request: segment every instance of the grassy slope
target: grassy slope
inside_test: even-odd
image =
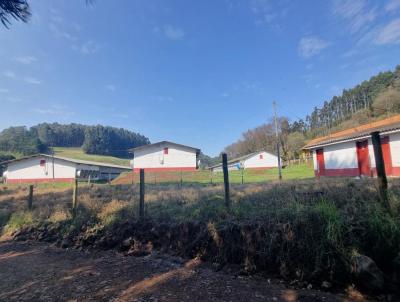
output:
[[[208,170],[199,170],[194,172],[147,172],[145,178],[147,183],[160,183],[164,182],[171,183],[180,183],[181,180],[186,183],[212,183],[223,183],[223,176],[222,172],[215,173],[211,174]],[[287,180],[306,179],[315,177],[311,163],[307,164],[302,164],[289,166],[282,170],[282,179]],[[278,168],[265,170],[245,170],[243,173],[243,179],[245,183],[253,183],[277,180],[278,178]],[[122,173],[113,183],[118,184],[129,184],[133,181],[137,183],[139,179],[138,175],[134,175],[132,180],[132,173]],[[231,183],[241,183],[242,179],[242,171],[229,171],[229,178]]]
[[[106,163],[118,165],[129,166],[129,160],[110,156],[99,155],[85,154],[81,148],[70,148],[58,147],[54,147],[55,155],[63,157],[66,157],[74,159],[85,160]]]

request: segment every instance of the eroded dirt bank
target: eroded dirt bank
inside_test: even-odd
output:
[[[354,291],[341,294],[333,294],[311,289],[295,290],[289,288],[277,280],[254,277],[247,277],[224,271],[216,272],[198,260],[183,260],[179,258],[153,253],[144,257],[137,257],[125,256],[114,251],[85,252],[71,249],[61,249],[45,243],[29,242],[11,242],[0,242],[0,301],[280,301],[284,302],[305,301],[325,301],[329,302],[338,301],[366,301]]]

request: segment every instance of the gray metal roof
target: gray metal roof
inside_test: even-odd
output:
[[[131,168],[127,166],[123,166],[105,163],[90,161],[76,159],[66,158],[67,157],[54,156],[46,154],[37,154],[29,156],[3,162],[0,164],[8,164],[28,159],[37,157],[41,157],[52,158],[69,162],[80,164],[95,166],[113,168],[129,170],[131,170]]]
[[[200,149],[181,144],[176,143],[168,141],[161,141],[159,142],[145,145],[130,149],[128,150],[133,152],[135,151],[144,149],[155,146],[168,145],[190,149],[196,151],[198,154],[200,151]]]

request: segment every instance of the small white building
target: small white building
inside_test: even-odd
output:
[[[195,171],[198,167],[198,158],[200,153],[200,149],[167,141],[162,141],[157,143],[141,146],[130,150],[133,155],[133,160],[130,162],[134,172],[138,172],[142,167],[146,171],[151,171],[155,172],[162,171]]]
[[[252,169],[257,169],[261,170],[274,168],[278,167],[278,157],[275,155],[265,151],[258,151],[260,152],[255,152],[244,156],[233,159],[228,161],[228,170]],[[214,172],[218,172],[222,171],[222,163],[211,167],[210,166],[210,170]]]
[[[346,176],[350,177],[367,176],[376,176],[376,168],[373,145],[371,139],[371,133],[376,131],[380,132],[381,142],[386,174],[389,176],[400,176],[400,114],[393,117],[331,134],[331,135],[315,139],[309,142],[303,149],[312,153],[314,166],[314,171],[316,176]]]
[[[11,184],[16,183],[30,183],[53,182],[71,182],[75,180],[75,178],[82,179],[101,180],[111,180],[117,177],[122,172],[131,170],[130,167],[87,161],[73,159],[43,154],[39,154],[8,161],[3,163],[8,167],[4,172],[3,175],[7,183]]]

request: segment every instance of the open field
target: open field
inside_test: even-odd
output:
[[[63,157],[66,157],[74,159],[85,160],[90,161],[107,163],[112,164],[125,166],[129,166],[129,159],[125,159],[109,156],[86,154],[85,154],[81,148],[72,148],[58,147],[54,147],[55,155]]]
[[[150,184],[165,183],[191,183],[209,184],[214,183],[223,183],[223,173],[219,172],[213,173],[207,170],[197,170],[199,171],[167,172],[146,172],[145,182]],[[278,171],[277,167],[272,169],[264,170],[239,170],[229,171],[229,179],[231,183],[244,183],[255,183],[268,182],[278,180]],[[282,178],[285,180],[297,180],[314,178],[314,173],[311,161],[309,164],[299,164],[288,166],[282,170]],[[126,172],[112,182],[115,184],[126,184],[137,183],[139,180],[139,175]]]

